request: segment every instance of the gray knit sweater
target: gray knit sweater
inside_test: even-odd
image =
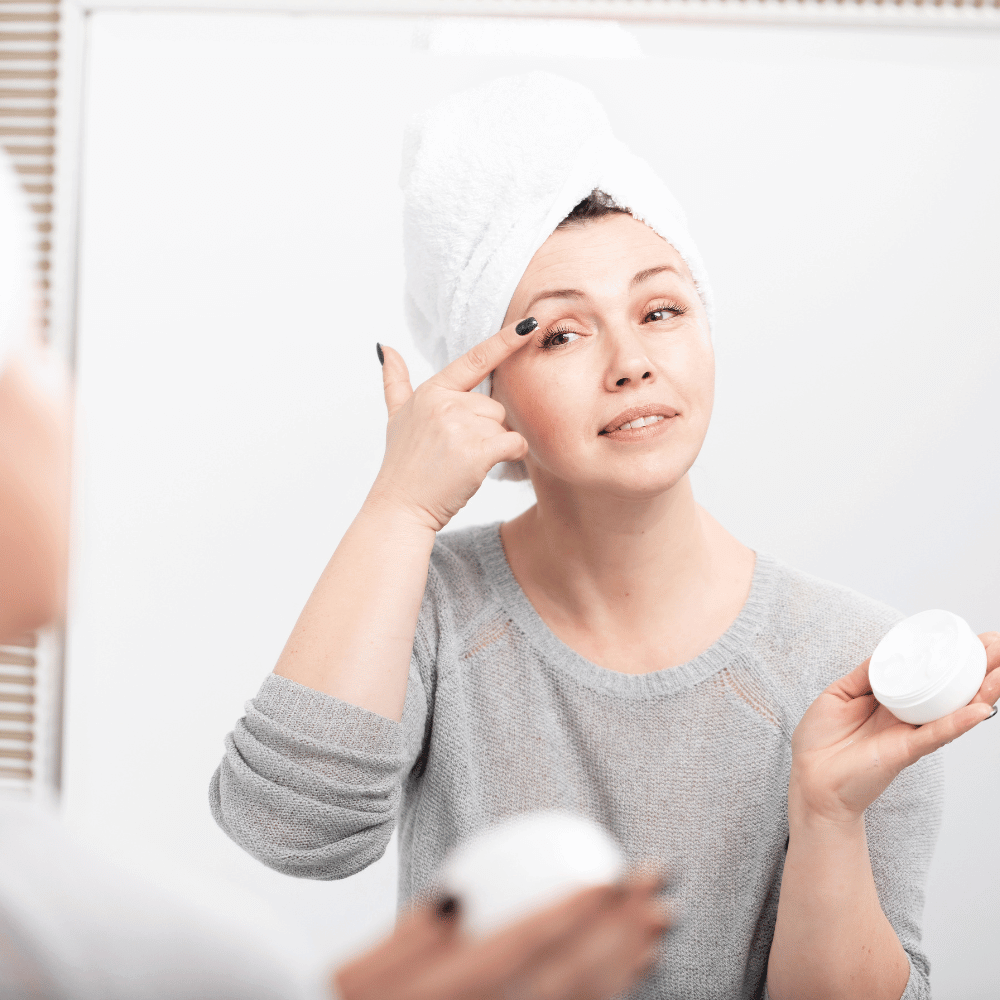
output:
[[[562,643],[541,620],[509,570],[496,524],[442,534],[435,545],[416,635],[403,720],[397,723],[275,675],[269,676],[230,736],[210,790],[212,813],[228,835],[263,863],[290,875],[320,879],[346,878],[382,856],[394,827],[400,830],[400,893],[403,901],[432,891],[435,872],[447,849],[486,825],[521,811],[557,807],[591,816],[615,834],[631,860],[662,862],[679,876],[674,896],[682,915],[654,975],[633,993],[635,997],[711,1000],[766,997],[764,985],[787,840],[787,794],[792,730],[821,689],[865,659],[901,614],[856,593],[797,572],[768,555],[758,554],[749,598],[736,620],[713,646],[684,665],[638,676],[598,668]],[[943,791],[941,762],[932,755],[903,772],[866,814],[870,854],[881,904],[911,960],[905,1000],[929,998],[928,962],[920,947],[925,880],[940,819]]]

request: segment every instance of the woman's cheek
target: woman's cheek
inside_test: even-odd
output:
[[[572,449],[574,438],[578,437],[580,428],[590,423],[583,414],[575,413],[573,406],[573,394],[563,378],[550,377],[541,384],[525,385],[508,407],[508,425],[522,434],[536,457],[544,460]],[[575,403],[579,407],[579,391]]]
[[[714,352],[710,345],[705,344],[696,336],[690,336],[676,344],[666,355],[658,359],[658,366],[668,383],[687,407],[710,414],[714,400],[715,366]]]

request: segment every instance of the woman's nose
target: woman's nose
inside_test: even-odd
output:
[[[612,335],[613,346],[607,369],[606,387],[610,392],[635,386],[641,382],[653,380],[653,366],[646,354],[641,340],[631,333],[620,335]]]

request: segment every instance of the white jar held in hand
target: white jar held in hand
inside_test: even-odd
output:
[[[905,619],[887,633],[872,655],[869,667],[869,680],[876,699],[903,722],[920,725],[935,721],[970,703],[978,691],[986,675],[987,657],[985,647],[963,618],[945,610],[929,610]]]
[[[446,859],[441,875],[442,888],[460,900],[463,926],[474,936],[484,936],[580,889],[613,883],[625,873],[624,857],[614,839],[599,825],[578,815],[553,811],[524,814],[484,831],[460,846]]]

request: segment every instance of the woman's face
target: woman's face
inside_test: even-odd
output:
[[[533,315],[539,324],[531,343],[503,362],[493,374],[493,395],[506,409],[508,427],[523,434],[530,448],[526,462],[537,487],[545,478],[629,497],[652,496],[670,489],[685,475],[699,452],[709,424],[714,394],[714,359],[707,318],[688,269],[677,251],[649,228],[626,214],[615,214],[555,231],[533,257],[512,298],[504,324]]]

